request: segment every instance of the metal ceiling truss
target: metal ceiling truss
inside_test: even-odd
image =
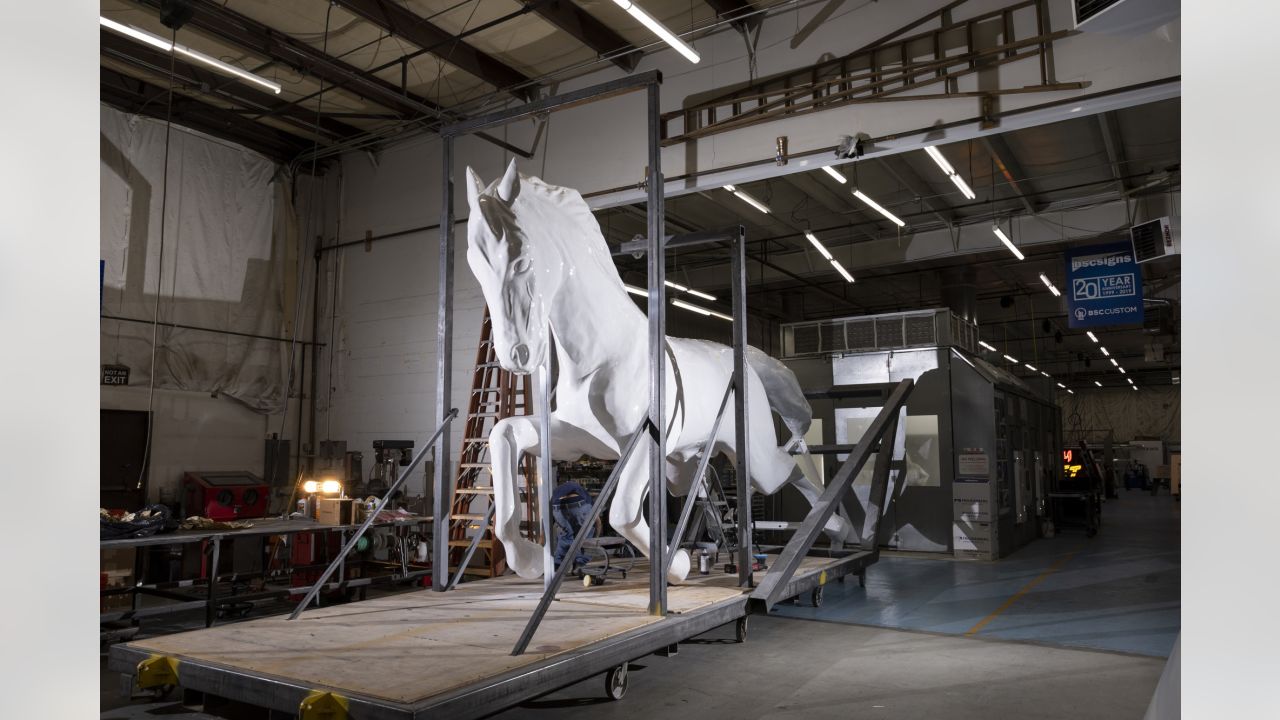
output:
[[[950,11],[968,0],[958,0],[848,55],[737,88],[714,99],[664,114],[664,147],[773,120],[856,104],[896,101],[977,98],[983,103],[983,115],[989,114],[993,98],[1000,95],[1083,89],[1089,82],[1054,83],[1046,57],[1054,40],[1078,34],[1076,30],[1047,31],[1048,19],[1042,0],[1025,0],[957,22],[950,22]],[[1040,57],[1041,84],[1016,88],[967,92],[954,91],[954,80],[1005,64]],[[1013,30],[1015,14],[1033,14],[1038,35],[1016,40]],[[1002,43],[979,49],[974,38],[991,23],[998,26]],[[904,37],[898,36],[937,17],[940,27]],[[912,94],[904,93],[939,84],[941,92]],[[671,124],[679,122],[679,133],[672,132]]]
[[[234,142],[264,155],[280,163],[285,163],[313,144],[293,134],[248,119],[236,112],[175,93],[172,99],[172,121],[177,124]],[[169,89],[136,78],[106,67],[101,67],[100,96],[102,101],[125,112],[165,119]]]
[[[300,106],[280,101],[276,96],[253,88],[237,80],[231,80],[216,72],[184,61],[143,43],[136,42],[103,29],[100,33],[100,48],[103,55],[141,70],[172,78],[180,89],[200,93],[234,105],[239,109],[277,116],[280,121],[309,134],[314,133],[329,139],[351,138],[362,133],[360,129],[329,117],[321,116]]]
[[[746,0],[704,0],[706,4],[714,10],[719,18],[730,21],[731,25],[741,32],[748,34],[753,32],[760,26],[762,19],[755,11],[754,7]]]
[[[524,101],[532,101],[538,96],[537,87],[531,84],[530,77],[429,22],[424,18],[391,0],[333,0],[334,4],[345,9],[392,34],[427,51],[441,59],[501,90],[513,87],[512,94]]]
[[[627,72],[633,72],[643,54],[617,33],[569,0],[521,0],[525,6],[529,7],[540,16],[601,56],[607,57],[612,64]]]

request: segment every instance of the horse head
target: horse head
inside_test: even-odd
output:
[[[554,228],[521,227],[518,209],[527,208],[531,214],[541,217],[529,198],[521,200],[521,179],[513,160],[500,180],[487,188],[469,166],[467,170],[467,192],[469,207],[467,261],[481,288],[489,308],[497,360],[505,370],[526,375],[545,362],[548,348],[550,310],[562,283],[562,268],[552,242],[537,242]]]

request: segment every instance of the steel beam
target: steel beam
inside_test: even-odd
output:
[[[1037,204],[1031,200],[1037,194],[1016,158],[1001,134],[983,135],[980,139],[991,156],[998,170],[1002,175],[1028,214],[1033,215],[1038,213]]]
[[[754,11],[752,4],[746,0],[704,0],[706,4],[715,10],[717,16],[730,21],[733,27],[745,33],[754,32],[762,22],[760,15],[754,13],[748,17],[740,17]]]
[[[1109,111],[1095,115],[1097,120],[1103,143],[1111,167],[1112,175],[1118,185],[1122,195],[1126,195],[1131,191],[1126,176],[1125,167],[1127,161],[1115,111]]]
[[[459,39],[398,3],[387,0],[332,0],[335,4],[400,38],[428,51],[447,63],[451,64],[501,90],[518,87],[512,94],[523,100],[532,100],[536,95],[536,87],[527,87],[531,78],[494,57]]]
[[[440,230],[438,248],[436,410],[438,414],[449,408],[452,401],[452,387],[454,226],[453,189],[453,136],[441,135],[442,189]],[[448,514],[450,510],[452,489],[450,481],[452,468],[449,438],[441,438],[435,449],[433,504],[433,563],[432,590],[439,592],[447,589],[448,573]]]
[[[643,54],[617,33],[569,0],[544,0],[540,2],[533,0],[521,0],[525,5],[531,7],[537,14],[587,47],[608,58],[614,65],[627,72],[633,71]]]
[[[667,423],[665,415],[666,333],[664,183],[661,168],[661,122],[659,84],[651,82],[646,87],[647,143],[648,153],[647,181],[648,207],[648,287],[649,429],[651,441],[648,445],[650,547],[648,554],[650,561],[650,589],[648,610],[652,615],[665,616],[667,610],[666,559],[666,439]]]
[[[362,133],[360,129],[350,125],[290,103],[280,101],[276,96],[253,88],[237,80],[233,80],[203,67],[192,64],[145,44],[133,41],[112,32],[100,30],[100,50],[103,55],[142,70],[169,76],[185,91],[195,91],[251,111],[258,111],[279,117],[281,121],[305,132],[338,139],[349,138]]]
[[[661,83],[663,75],[655,69],[643,73],[531,102],[517,107],[467,119],[442,128],[440,134],[446,136],[455,136],[476,132],[486,128],[503,125],[516,121],[639,90]]]
[[[921,205],[931,213],[940,221],[950,227],[956,223],[956,216],[954,210],[949,203],[941,200],[931,199],[929,191],[929,184],[924,181],[906,161],[902,154],[879,156],[880,165],[890,176],[918,198]]]
[[[747,344],[747,327],[745,230],[741,230],[738,240],[733,246],[731,263],[733,320],[732,331],[736,462],[735,466],[737,505],[736,519],[738,532],[738,583],[740,587],[754,587],[754,578],[752,572],[752,525],[750,491],[749,437],[747,424],[749,404],[749,387],[746,358]]]
[[[767,611],[784,598],[783,593],[815,541],[851,486],[854,479],[877,448],[884,452],[892,447],[892,441],[886,442],[888,428],[897,422],[899,411],[904,405],[914,385],[914,380],[904,379],[897,386],[864,434],[862,439],[840,468],[784,549],[770,571],[751,595],[753,600],[762,604]]]
[[[440,107],[389,82],[329,55],[251,18],[228,9],[213,0],[189,0],[194,13],[188,25],[230,43],[287,65],[303,73],[317,77],[334,87],[341,87],[367,100],[408,115],[424,114],[439,118],[443,112]],[[138,4],[159,12],[162,0],[133,0]]]
[[[171,118],[174,123],[233,142],[260,153],[279,163],[285,163],[312,146],[312,143],[286,132],[249,120],[234,112],[188,97],[176,94],[173,98]],[[125,112],[140,114],[163,120],[170,114],[166,112],[168,90],[109,68],[100,67],[100,100]]]

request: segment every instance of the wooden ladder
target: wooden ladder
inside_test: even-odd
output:
[[[484,519],[493,495],[489,434],[500,419],[533,413],[532,376],[522,376],[502,369],[497,361],[492,335],[492,322],[487,306],[484,313],[468,409],[461,445],[450,517],[449,550],[450,574],[455,573],[470,543],[471,534]],[[530,540],[540,543],[536,496],[536,459],[527,455],[519,465],[517,482],[520,502],[524,504],[523,529]],[[505,557],[491,525],[487,525],[464,574],[495,578],[506,571]]]

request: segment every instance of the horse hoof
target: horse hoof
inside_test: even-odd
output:
[[[680,549],[674,555],[668,568],[667,575],[667,579],[669,583],[678,583],[684,581],[690,571],[691,563],[689,554],[687,550]]]

